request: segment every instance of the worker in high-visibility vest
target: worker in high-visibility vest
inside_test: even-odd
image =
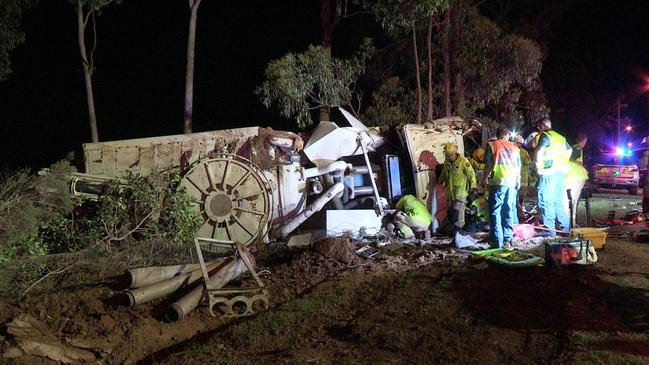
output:
[[[408,194],[399,199],[395,207],[398,211],[394,214],[392,222],[400,235],[404,238],[412,238],[417,234],[421,235],[421,238],[430,238],[430,233],[429,229],[432,221],[432,216],[425,204],[414,196]]]
[[[458,154],[458,145],[449,143],[444,146],[445,159],[439,181],[446,188],[448,204],[448,212],[447,217],[449,222],[455,229],[464,227],[465,223],[465,209],[469,192],[477,190],[477,182],[474,170],[467,158]]]
[[[574,227],[576,223],[576,214],[581,191],[588,178],[588,171],[580,164],[575,161],[570,161],[568,164],[568,170],[565,175],[564,180],[564,189],[567,191],[563,194],[564,200],[564,206],[571,214],[570,219],[571,227]]]
[[[551,230],[546,232],[551,236],[556,236],[555,230],[559,224],[561,230],[568,230],[570,227],[570,220],[568,212],[565,208],[563,197],[565,195],[564,182],[564,177],[568,169],[568,163],[572,152],[572,148],[566,141],[564,137],[552,129],[552,125],[550,120],[546,118],[539,122],[540,137],[534,153],[536,170],[539,176],[539,180],[537,190],[537,200],[543,221],[543,225]]]
[[[570,160],[575,162],[583,166],[584,162],[584,155],[583,150],[588,141],[588,137],[583,133],[579,133],[575,141],[576,143],[572,145],[572,152]]]
[[[469,206],[470,223],[465,226],[465,230],[469,232],[485,232],[489,230],[489,209],[487,197],[484,197],[489,194],[485,192],[485,194],[480,194],[473,200]]]
[[[481,181],[485,166],[484,157],[485,159],[485,152],[483,148],[478,148],[474,150],[469,160],[473,168],[476,175],[476,180]]]
[[[488,199],[490,215],[489,219],[490,225],[490,245],[498,247],[512,249],[513,228],[516,212],[516,203],[517,191],[520,185],[520,176],[521,162],[519,148],[509,140],[510,131],[505,127],[500,126],[496,131],[496,140],[489,141],[486,153],[486,160],[485,177],[482,182],[484,186],[488,186],[489,195]]]

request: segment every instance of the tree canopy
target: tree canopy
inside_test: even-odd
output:
[[[361,99],[361,95],[356,87],[357,80],[364,72],[368,61],[374,53],[374,48],[370,39],[365,39],[359,48],[350,59],[342,59],[329,56],[321,46],[309,46],[307,50],[301,53],[290,53],[278,59],[271,61],[265,71],[265,82],[255,90],[262,102],[268,109],[275,105],[282,116],[295,119],[300,128],[306,128],[314,123],[310,112],[322,107],[343,106],[353,113],[358,115]]]
[[[11,71],[11,65],[10,52],[25,41],[25,35],[19,28],[23,11],[34,5],[32,0],[2,0],[0,3],[0,81],[6,80]]]

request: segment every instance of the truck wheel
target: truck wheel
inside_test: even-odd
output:
[[[632,187],[628,189],[629,194],[632,195],[637,195],[638,193],[638,187]]]

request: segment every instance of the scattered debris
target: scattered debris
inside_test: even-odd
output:
[[[18,357],[21,349],[26,354],[41,357],[46,357],[65,364],[84,362],[96,361],[95,352],[109,354],[112,350],[114,345],[106,343],[99,347],[86,346],[90,343],[72,339],[66,339],[67,344],[56,336],[50,329],[30,315],[23,314],[16,317],[11,323],[7,324],[7,332],[14,336],[15,340],[20,350],[16,349],[11,351],[10,356]],[[75,346],[81,342],[84,346]],[[90,348],[95,351],[87,350]]]
[[[373,258],[374,257],[380,253],[380,250],[373,248],[369,245],[365,245],[360,248],[360,249],[356,250],[356,253],[363,257],[367,259]]]
[[[473,246],[477,243],[477,240],[470,235],[463,235],[458,231],[456,231],[454,239],[455,247],[460,248],[464,248],[468,247]]]
[[[22,352],[19,348],[15,347],[8,347],[3,353],[3,358],[8,359],[18,358],[18,357],[22,356]]]
[[[355,209],[353,210],[327,210],[326,215],[326,227],[328,236],[339,236],[345,234],[350,234],[354,238],[361,238],[365,235],[377,235],[382,229],[382,217],[377,215],[375,211],[371,209]]]
[[[292,247],[301,247],[310,245],[312,238],[312,233],[303,233],[305,234],[300,234],[294,235],[290,237],[287,243],[287,246]]]
[[[636,242],[645,243],[649,243],[649,230],[643,230],[636,232],[634,235],[634,239]]]

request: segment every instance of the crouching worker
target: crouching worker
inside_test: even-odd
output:
[[[465,226],[465,230],[469,232],[485,232],[489,231],[489,211],[488,202],[486,197],[487,193],[477,196],[471,203],[469,207],[470,222]]]
[[[397,203],[395,207],[398,211],[393,215],[392,228],[388,223],[388,230],[395,229],[400,236],[404,238],[414,238],[416,234],[422,238],[430,238],[430,232],[429,228],[432,222],[432,216],[426,207],[425,204],[412,195],[404,195]]]
[[[444,146],[445,159],[439,181],[446,189],[448,201],[448,220],[452,227],[449,229],[453,231],[463,228],[465,224],[465,210],[469,191],[477,191],[477,184],[475,172],[469,160],[458,153],[458,145],[449,143]]]

